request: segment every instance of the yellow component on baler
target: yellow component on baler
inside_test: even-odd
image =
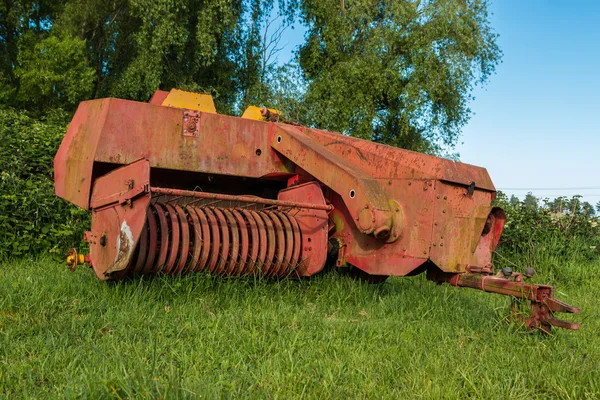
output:
[[[162,103],[163,106],[165,106],[193,110],[215,114],[217,113],[214,104],[212,96],[208,94],[200,94],[176,89],[172,89]]]
[[[253,106],[249,106],[244,112],[241,118],[256,120],[260,120],[262,121],[267,119],[267,118],[263,113],[264,108]],[[273,109],[266,109],[272,114],[278,115],[282,114],[277,110]]]
[[[69,251],[66,258],[66,263],[70,270],[73,271],[77,266],[78,265],[82,265],[85,261],[85,256],[82,254],[78,254],[76,249],[72,247]]]

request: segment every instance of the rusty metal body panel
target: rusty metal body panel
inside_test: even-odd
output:
[[[496,192],[486,169],[312,128],[281,122],[277,110],[253,110],[251,119],[215,114],[208,97],[191,93],[157,91],[148,104],[111,98],[84,102],[78,108],[55,158],[55,194],[93,212],[92,229],[86,236],[92,253],[87,257],[100,279],[118,279],[131,275],[206,271],[227,275],[260,274],[267,277],[310,276],[322,270],[328,257],[340,268],[357,268],[372,276],[403,276],[431,270],[460,277],[474,271],[493,272],[491,257],[504,226],[505,213],[490,206]],[[449,281],[444,274],[438,281]]]
[[[298,161],[307,155],[297,151],[293,156],[286,150],[280,153],[274,149],[277,139],[292,130],[301,140],[308,141],[314,138],[326,152],[316,153],[300,172],[306,175],[309,171],[328,187],[339,186],[338,193],[332,195],[330,201],[339,201],[338,195],[348,197],[354,187],[356,207],[336,206],[338,222],[343,220],[334,236],[341,238],[356,237],[346,254],[352,264],[368,272],[389,275],[404,275],[433,256],[442,270],[460,272],[469,264],[484,265],[490,262],[490,251],[480,256],[465,253],[467,247],[453,243],[444,247],[442,236],[455,240],[465,240],[461,230],[471,232],[483,226],[494,190],[488,175],[484,169],[344,136],[305,128],[301,131],[290,126],[208,113],[199,113],[201,129],[199,137],[190,137],[182,135],[184,110],[175,108],[117,99],[104,99],[82,103],[71,124],[55,161],[57,195],[87,209],[94,163],[126,165],[142,158],[147,159],[152,168],[254,178],[277,177],[281,179],[294,175],[299,167],[285,157],[285,153]],[[405,218],[404,234],[395,243],[382,243],[370,236],[364,236],[354,222],[363,204],[368,203],[365,196],[370,191],[373,208],[386,208],[388,199],[395,199],[401,205]],[[438,191],[460,206],[443,210],[442,203],[435,195]],[[473,197],[464,195],[470,182],[475,182],[476,188]],[[77,173],[76,177],[68,177],[67,173]],[[477,209],[481,215],[474,215]],[[475,218],[480,225],[474,225]]]

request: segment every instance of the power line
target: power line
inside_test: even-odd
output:
[[[583,195],[578,195],[585,198],[594,197],[600,197],[600,194],[587,194]],[[547,194],[543,194],[531,193],[536,196],[534,197],[551,196],[556,196],[556,194],[551,194],[545,193]],[[557,196],[560,197],[568,197],[566,196]]]
[[[556,194],[546,193],[531,193],[537,198],[541,198],[550,197],[554,198],[559,197],[569,197],[569,195],[563,195],[561,196]],[[594,198],[600,198],[600,193],[596,193],[598,194],[592,194],[578,195],[576,196],[581,196],[585,201],[585,199]],[[517,197],[524,197],[524,194],[518,194]]]
[[[550,190],[548,191],[561,190],[566,190],[564,191],[571,190],[600,190],[600,187],[564,187],[562,188],[498,188],[498,190],[513,191],[543,191]]]

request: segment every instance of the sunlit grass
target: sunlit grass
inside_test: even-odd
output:
[[[456,398],[477,397],[510,398],[592,398],[600,396],[600,351],[599,318],[600,280],[558,281],[558,297],[583,309],[580,315],[568,318],[583,322],[581,332],[557,330],[550,336],[529,332],[506,322],[509,300],[501,296],[437,285],[420,277],[394,278],[381,285],[368,285],[333,272],[310,280],[271,282],[248,279],[223,279],[202,275],[174,278],[137,280],[113,284],[97,281],[92,272],[83,268],[71,274],[59,263],[46,258],[0,264],[0,395],[10,398],[27,397],[146,398],[245,397],[262,398]],[[581,266],[581,271],[600,271],[600,264]],[[536,281],[557,276],[551,270]]]

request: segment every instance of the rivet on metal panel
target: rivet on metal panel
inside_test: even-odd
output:
[[[446,200],[447,200],[447,196],[444,196],[443,199]]]
[[[446,210],[442,210],[442,213],[446,213]]]

